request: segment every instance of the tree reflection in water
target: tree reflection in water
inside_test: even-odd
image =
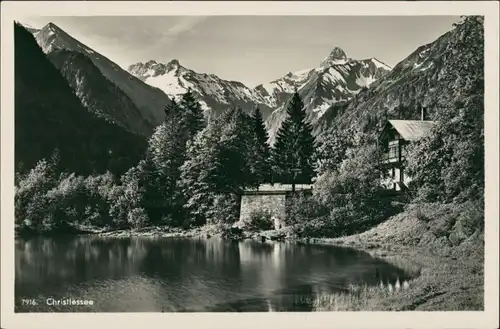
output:
[[[89,307],[49,307],[43,303],[37,307],[23,307],[16,302],[16,311],[90,311],[94,312],[147,311],[305,311],[311,310],[311,296],[345,290],[351,284],[364,284],[376,286],[381,282],[394,284],[399,280],[399,290],[409,275],[402,270],[362,252],[351,249],[317,245],[300,245],[289,243],[265,243],[253,241],[237,242],[213,238],[209,239],[162,238],[142,237],[115,238],[91,236],[62,238],[38,238],[16,241],[16,277],[15,286],[16,300],[33,297],[86,298],[94,300],[96,305]]]

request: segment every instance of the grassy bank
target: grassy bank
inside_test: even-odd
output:
[[[411,310],[430,311],[449,311],[480,310],[484,309],[484,240],[481,228],[463,228],[468,223],[474,223],[479,215],[472,204],[452,205],[429,204],[412,207],[381,224],[361,234],[333,239],[313,239],[313,243],[324,243],[348,246],[369,252],[372,256],[380,258],[408,271],[418,271],[420,275],[409,281],[408,289],[398,289],[385,287],[351,287],[350,293],[318,296],[315,305],[318,311],[348,310],[399,311]]]
[[[386,285],[373,287],[355,286],[350,288],[350,294],[337,294],[326,296],[318,296],[316,307],[317,311],[328,311],[339,310],[350,311],[354,310],[393,311],[415,310],[438,311],[483,310],[483,265],[482,261],[463,259],[455,257],[437,255],[431,250],[423,248],[410,248],[402,246],[387,245],[368,250],[372,255],[402,268],[418,268],[420,275],[408,282],[408,288],[397,291],[394,286],[390,288]],[[352,246],[363,249],[365,245],[361,244]]]

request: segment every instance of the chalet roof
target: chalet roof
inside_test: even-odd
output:
[[[431,129],[431,128],[435,126],[436,122],[434,121],[410,120],[389,120],[389,122],[396,130],[400,134],[403,139],[408,140],[417,140],[425,136]]]
[[[272,194],[276,194],[290,192],[292,191],[292,184],[261,184],[258,188],[250,189],[246,189],[245,192],[258,192],[258,194],[265,194],[267,193]],[[296,184],[295,186],[295,190],[297,191],[308,190],[312,189],[313,185],[311,184]]]

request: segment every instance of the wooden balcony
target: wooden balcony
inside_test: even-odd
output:
[[[383,155],[382,153],[381,161],[383,164],[398,163],[403,162],[405,159],[405,157],[401,155],[401,157],[399,154],[393,155],[388,153],[384,153]]]

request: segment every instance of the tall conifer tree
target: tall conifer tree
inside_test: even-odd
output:
[[[202,224],[206,219],[210,221],[215,220],[220,207],[228,207],[238,209],[238,197],[244,188],[256,185],[255,175],[252,171],[253,157],[253,119],[238,108],[230,108],[223,113],[217,119],[209,121],[208,125],[195,138],[192,144],[188,146],[187,160],[182,167],[182,175],[181,184],[184,194],[188,197],[185,207],[191,214],[192,223]],[[230,211],[231,215],[227,218],[235,218],[235,214]]]
[[[220,180],[219,148],[220,129],[218,120],[210,120],[204,128],[194,138],[187,148],[186,160],[181,168],[181,176],[180,185],[183,194],[186,200],[184,207],[188,212],[189,216],[186,218],[185,225],[199,225],[204,224],[210,211],[213,206],[217,184]]]
[[[237,193],[247,186],[252,186],[256,184],[256,179],[252,171],[254,160],[252,152],[253,146],[252,118],[239,108],[229,110],[221,116],[222,121],[221,124],[222,129],[220,140],[221,151],[220,155],[222,168],[220,168],[223,179],[221,183],[221,189]],[[225,117],[229,117],[228,121],[223,120]]]
[[[256,177],[257,182],[260,183],[269,182],[271,173],[270,154],[270,148],[268,142],[268,136],[260,108],[256,107],[253,114],[252,119],[252,129],[254,137],[254,151],[252,155],[254,158],[254,165],[253,170]]]
[[[287,104],[287,116],[278,131],[276,141],[272,152],[273,178],[274,182],[289,183],[310,183],[315,174],[314,167],[315,137],[312,134],[312,126],[307,122],[303,103],[297,90]]]
[[[176,187],[181,174],[180,168],[185,159],[185,142],[181,137],[185,130],[182,124],[182,111],[178,103],[173,98],[171,103],[165,107],[165,122],[158,126],[149,141],[146,160],[143,164],[148,164],[148,176],[149,183],[144,186],[148,189],[147,193],[152,199],[150,203],[151,207],[147,209],[150,217],[153,222],[158,222],[161,216],[169,215],[171,220],[169,224],[175,224],[178,218],[183,215],[179,213],[181,208],[180,194]]]
[[[185,94],[182,97],[180,101],[180,106],[183,111],[183,123],[187,132],[186,140],[191,140],[205,125],[203,111],[200,104],[197,100],[194,94],[190,88],[189,88]]]

